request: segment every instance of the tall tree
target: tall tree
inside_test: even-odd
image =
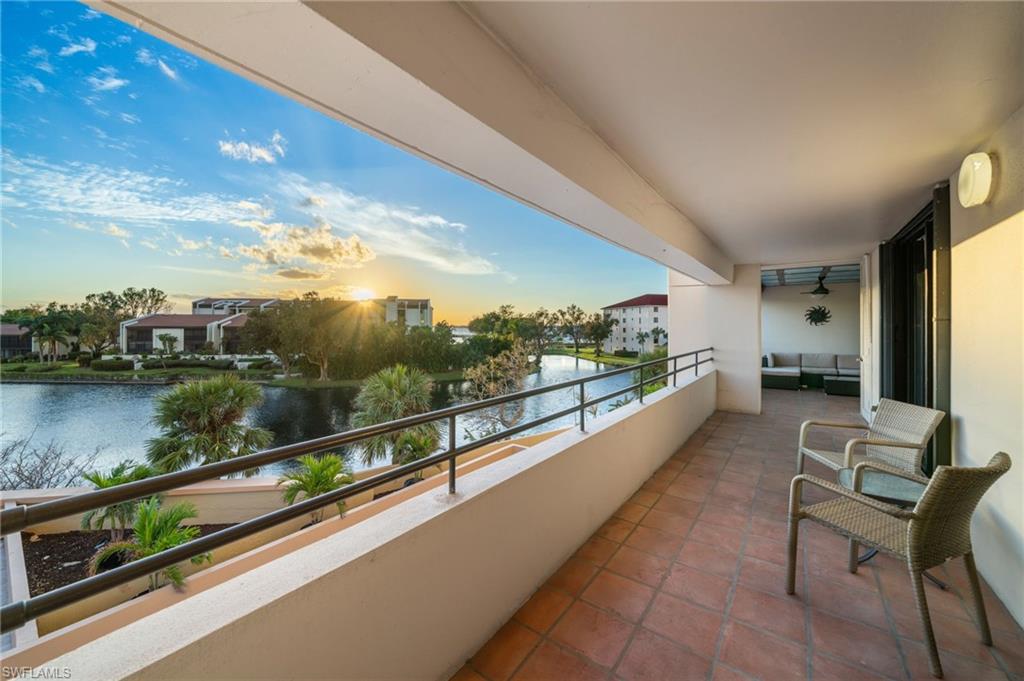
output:
[[[531,370],[531,365],[526,347],[522,342],[517,340],[510,349],[489,358],[465,371],[465,377],[469,383],[469,393],[473,400],[481,400],[499,396],[509,395],[522,390],[525,381]],[[512,427],[521,421],[525,413],[525,404],[523,399],[476,411],[474,418],[483,425],[478,435],[487,435]]]
[[[574,350],[578,355],[581,342],[584,337],[584,329],[587,318],[586,314],[578,305],[572,304],[567,307],[557,312],[559,322],[562,332],[572,338],[574,345]]]
[[[650,338],[651,334],[645,331],[637,331],[635,337],[638,342],[640,346],[640,351],[642,354],[645,350],[646,341]]]
[[[541,363],[541,358],[547,348],[557,337],[559,326],[557,315],[548,311],[542,307],[533,313],[517,318],[515,325],[515,336],[527,344],[536,364]]]
[[[352,417],[352,425],[358,428],[365,427],[427,412],[431,408],[430,398],[433,384],[428,375],[419,370],[402,365],[396,365],[377,372],[365,380],[355,401],[356,410]],[[364,464],[368,466],[390,455],[393,463],[397,464],[405,453],[397,447],[404,433],[413,433],[421,442],[425,438],[431,439],[435,445],[430,450],[436,449],[439,436],[437,424],[430,423],[404,431],[382,435],[366,440],[362,443],[362,456]]]
[[[468,327],[473,333],[480,334],[511,335],[516,317],[514,306],[506,304],[501,306],[496,310],[486,313],[470,321]]]
[[[241,380],[230,374],[205,380],[191,381],[177,385],[171,390],[157,397],[154,422],[163,432],[147,442],[147,458],[150,464],[164,472],[180,470],[193,465],[202,465],[252,453],[268,445],[272,439],[272,433],[262,428],[246,426],[242,421],[248,412],[262,401],[262,391],[259,385]],[[245,474],[256,474],[254,469]]]
[[[588,320],[585,326],[585,335],[594,345],[595,356],[601,356],[603,343],[613,334],[614,326],[618,324],[618,320],[610,317],[607,317],[601,313],[594,313]]]
[[[654,327],[651,331],[651,335],[652,341],[655,346],[659,345],[659,339],[664,337],[667,341],[667,333],[664,328],[658,327]]]
[[[155,288],[136,289],[130,286],[120,293],[119,300],[122,312],[130,319],[149,314],[168,312],[172,307],[163,291]]]
[[[305,348],[308,330],[305,324],[303,303],[299,301],[281,301],[273,306],[250,312],[246,322],[241,331],[242,345],[246,352],[255,353],[272,352],[281,363],[284,375],[288,375],[293,364]]]
[[[302,313],[298,322],[303,325],[304,354],[307,361],[319,368],[319,381],[326,381],[329,377],[328,370],[331,358],[339,349],[354,345],[357,339],[359,317],[357,306],[331,299],[321,299],[317,293],[309,292],[303,296],[300,309]]]

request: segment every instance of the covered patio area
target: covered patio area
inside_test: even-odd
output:
[[[859,421],[858,399],[765,389],[761,416],[717,412],[567,561],[454,677],[457,681],[524,679],[753,679],[932,679],[905,565],[879,555],[853,575],[846,571],[846,541],[810,523],[802,523],[796,596],[787,596],[784,591],[787,501],[800,422],[815,417]],[[995,647],[987,648],[979,640],[962,562],[957,559],[932,573],[950,584],[946,592],[929,583],[927,594],[946,679],[1024,679],[1024,633],[992,592],[984,586]],[[850,432],[819,435],[818,446],[841,446]],[[807,472],[831,479],[825,468],[809,462]]]

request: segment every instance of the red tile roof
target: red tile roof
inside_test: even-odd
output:
[[[248,315],[243,313],[238,315],[230,317],[230,319],[222,324],[221,328],[231,327],[232,328],[238,328],[244,326],[248,319]]]
[[[209,324],[225,317],[219,316],[206,314],[202,315],[182,314],[158,314],[142,318],[129,327],[132,328],[204,328]]]
[[[658,305],[667,306],[668,302],[667,294],[645,294],[615,304],[603,307],[602,309],[621,308]]]

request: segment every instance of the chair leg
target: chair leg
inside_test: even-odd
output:
[[[786,593],[791,595],[795,593],[796,568],[798,548],[798,526],[800,519],[798,516],[790,515],[788,522],[788,540],[787,563]]]
[[[993,644],[982,593],[980,582],[972,552],[968,552],[963,556],[970,583],[975,606],[978,623],[983,643],[988,646],[992,646]]]
[[[849,541],[848,568],[849,572],[853,574],[857,573],[859,562],[859,543],[855,540],[851,538]]]
[[[921,620],[926,647],[928,651],[930,669],[933,676],[942,679],[943,673],[928,608],[924,587],[922,570],[910,569],[910,575],[914,592],[915,601]]]
[[[804,455],[798,446],[797,457],[796,474],[799,475],[803,474],[804,470]]]

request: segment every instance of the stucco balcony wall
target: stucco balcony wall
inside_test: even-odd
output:
[[[459,668],[516,610],[715,410],[716,376],[714,371],[649,396],[644,405],[634,403],[589,422],[587,433],[572,430],[459,478],[457,495],[449,496],[445,487],[429,490],[366,520],[168,607],[55,659],[45,666],[72,669],[75,679],[256,678],[445,678]]]

